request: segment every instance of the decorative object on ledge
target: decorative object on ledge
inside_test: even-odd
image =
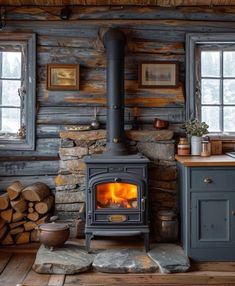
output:
[[[185,124],[186,133],[191,136],[191,155],[196,155],[200,156],[201,154],[202,135],[204,135],[208,133],[208,129],[209,127],[205,122],[201,122],[197,119],[195,118],[191,118],[193,119],[188,120]]]
[[[91,124],[91,128],[97,130],[95,129],[99,129],[100,125],[100,123],[97,118],[97,107],[95,107],[94,112],[94,118],[91,123],[90,126]]]
[[[79,65],[75,64],[48,64],[47,69],[47,89],[50,90],[78,90],[79,88]]]
[[[157,118],[156,119],[155,117],[153,126],[158,130],[167,129],[169,125],[169,122],[168,121]]]
[[[179,65],[177,62],[165,61],[163,62],[146,62],[140,63],[139,68],[139,87],[146,88],[156,88],[171,87],[175,87],[178,85],[179,81]]]

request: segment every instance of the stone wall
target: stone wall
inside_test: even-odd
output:
[[[61,146],[59,150],[60,158],[60,170],[58,175],[55,180],[56,185],[55,202],[55,210],[60,220],[67,221],[71,225],[72,231],[72,236],[76,236],[76,233],[82,231],[76,228],[76,221],[80,211],[85,201],[85,164],[82,159],[85,155],[103,153],[106,145],[106,130],[93,130],[91,131],[82,131],[78,132],[64,131],[60,133],[61,141]],[[176,184],[176,164],[174,159],[175,149],[175,142],[173,139],[173,132],[170,130],[163,130],[159,131],[151,130],[139,130],[137,131],[131,130],[126,132],[127,141],[128,147],[131,153],[140,152],[150,159],[149,170],[149,191],[151,233],[159,240],[156,226],[157,222],[157,212],[160,210],[174,210],[178,212]]]

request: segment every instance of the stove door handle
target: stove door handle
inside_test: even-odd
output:
[[[145,207],[146,197],[142,197],[141,202],[141,206],[143,213],[145,211]]]

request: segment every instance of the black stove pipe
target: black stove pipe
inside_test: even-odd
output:
[[[124,143],[125,139],[124,128],[124,61],[125,47],[126,41],[125,36],[123,32],[117,29],[109,29],[104,36],[104,44],[106,49],[107,57],[107,121],[107,152],[111,155],[123,155],[127,153],[127,151]]]

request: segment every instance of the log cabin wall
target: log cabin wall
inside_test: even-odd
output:
[[[81,124],[90,124],[94,116],[94,108],[97,107],[98,119],[105,129],[106,115],[106,56],[101,37],[108,27],[119,27],[126,35],[128,40],[125,63],[125,79],[126,103],[125,120],[126,124],[132,124],[134,114],[138,116],[138,121],[140,129],[153,129],[152,124],[155,116],[170,121],[170,129],[178,133],[183,132],[180,128],[185,116],[184,86],[185,72],[185,34],[191,32],[235,32],[235,7],[188,7],[168,8],[131,6],[127,7],[95,6],[71,6],[71,16],[69,20],[60,20],[61,7],[35,6],[28,6],[10,7],[6,6],[6,25],[1,32],[34,32],[37,36],[37,122],[36,147],[35,151],[0,151],[0,189],[4,190],[12,181],[19,180],[25,185],[38,181],[48,184],[51,189],[55,187],[54,179],[59,170],[58,152],[60,143],[59,132]],[[144,61],[175,61],[180,63],[180,84],[177,88],[145,89],[138,87],[138,64]],[[47,75],[46,68],[48,63],[80,64],[80,91],[48,91],[46,87]],[[171,175],[170,182],[163,182],[157,186],[168,191],[159,195],[159,200],[172,201],[172,193],[176,189],[175,176]],[[165,205],[172,206],[170,202]]]

